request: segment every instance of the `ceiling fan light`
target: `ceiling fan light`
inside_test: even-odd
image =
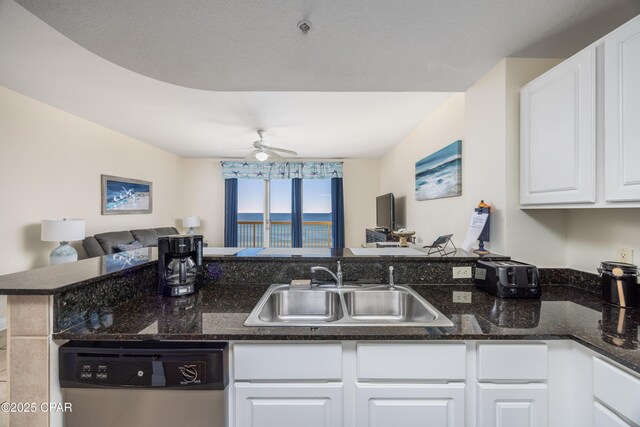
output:
[[[269,157],[269,156],[266,152],[262,151],[255,153],[255,158],[259,161],[266,161]]]

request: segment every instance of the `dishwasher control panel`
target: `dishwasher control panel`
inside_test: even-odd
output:
[[[135,346],[125,342],[101,343],[97,342],[87,343],[70,342],[60,347],[59,354],[59,369],[61,388],[117,387],[134,388],[169,388],[224,389],[228,382],[227,365],[227,343],[202,343],[197,347],[187,347],[187,343],[156,343],[141,348],[139,343]]]

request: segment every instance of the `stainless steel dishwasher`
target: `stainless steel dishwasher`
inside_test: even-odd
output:
[[[206,342],[100,342],[70,341],[59,348],[59,375],[64,401],[72,404],[72,412],[65,413],[64,427],[112,427],[172,427],[176,426],[203,427],[223,427],[226,423],[226,405],[225,392],[228,382],[228,343]]]

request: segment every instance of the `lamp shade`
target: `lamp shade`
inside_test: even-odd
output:
[[[188,228],[195,227],[199,227],[200,225],[200,220],[199,216],[187,216],[182,219],[183,227]]]
[[[41,235],[41,240],[44,241],[64,242],[82,240],[85,236],[85,220],[81,219],[48,219],[42,220]]]

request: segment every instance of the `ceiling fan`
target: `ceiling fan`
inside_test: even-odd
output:
[[[253,142],[253,146],[254,150],[245,159],[255,159],[259,161],[265,161],[271,159],[278,161],[284,161],[285,159],[279,155],[279,153],[291,155],[296,156],[297,152],[290,150],[274,147],[269,146],[264,143],[263,138],[264,130],[261,129],[257,131],[260,139],[261,140]]]

